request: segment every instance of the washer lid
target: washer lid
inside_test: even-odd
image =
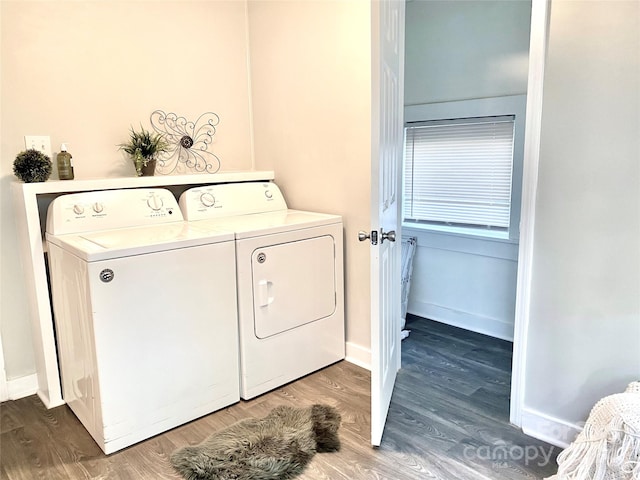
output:
[[[229,241],[234,239],[233,232],[226,231],[211,225],[198,225],[181,221],[168,224],[89,232],[56,236],[47,234],[47,240],[51,243],[57,245],[84,260],[90,262],[163,251]]]
[[[204,224],[235,232],[236,239],[240,239],[285,232],[314,227],[342,223],[341,216],[294,210],[283,210],[274,212],[236,216],[192,222],[192,224]]]

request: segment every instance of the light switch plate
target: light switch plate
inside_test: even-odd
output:
[[[53,162],[51,148],[51,140],[49,136],[45,136],[25,135],[25,145],[27,149],[34,149],[39,151],[43,153],[49,157]]]

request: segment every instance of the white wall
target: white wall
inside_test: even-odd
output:
[[[404,228],[404,236],[417,236],[418,246],[414,259],[408,311],[413,314],[506,340],[513,340],[513,321],[516,284],[518,247],[516,243],[422,231]]]
[[[549,43],[544,88],[539,177],[536,209],[530,322],[526,357],[525,398],[526,429],[533,433],[559,431],[563,425],[575,426],[586,419],[591,408],[602,396],[623,391],[629,381],[640,379],[640,134],[640,4],[636,1],[556,1],[552,2]]]
[[[428,0],[407,1],[406,17],[405,105],[409,105],[510,95],[526,93],[531,2],[523,0],[504,1],[500,0]]]
[[[255,148],[258,168],[277,170],[277,179],[293,207],[343,214],[345,224],[346,304],[348,352],[364,364],[369,360],[369,249],[356,241],[356,231],[369,226],[370,166],[370,14],[368,1],[251,2],[248,17],[246,1],[145,2],[55,2],[9,1],[0,3],[2,55],[0,174],[2,178],[0,280],[2,284],[0,329],[8,379],[24,379],[35,371],[26,296],[19,255],[9,188],[15,155],[23,149],[23,134],[50,134],[54,150],[62,142],[68,142],[75,161],[76,178],[133,176],[133,167],[115,146],[125,139],[130,125],[147,124],[150,112],[158,108],[192,117],[212,109],[221,116],[214,151],[221,157],[224,171],[254,168],[251,120],[255,117]],[[252,72],[248,65],[249,37],[247,27],[251,21]],[[252,112],[250,90],[253,77],[254,108]]]
[[[357,241],[357,230],[368,230],[370,209],[371,35],[371,18],[369,1],[364,0],[312,0],[299,2],[283,1],[249,1],[250,42],[256,167],[260,169],[275,170],[276,180],[293,208],[335,213],[343,216],[345,232],[345,270],[347,355],[360,363],[369,363],[370,333],[370,282],[368,246]]]
[[[436,104],[445,111],[442,118],[456,118],[459,103],[447,112],[447,102],[522,94],[527,91],[528,56],[531,7],[530,1],[434,1],[408,1],[406,20],[405,105]],[[517,233],[511,242],[482,239],[478,240],[405,227],[403,231],[404,236],[414,236],[418,238],[408,309],[410,313],[504,339],[513,340],[517,262]],[[516,170],[514,184],[519,185],[520,170]],[[519,186],[514,197],[519,203]],[[411,120],[420,120],[412,113]]]
[[[74,157],[76,178],[134,176],[134,168],[115,145],[127,139],[129,126],[142,124],[149,128],[149,115],[156,108],[193,118],[206,111],[215,111],[221,118],[213,149],[222,160],[222,170],[252,169],[252,165],[246,26],[246,3],[242,1],[170,1],[108,2],[30,1],[0,1],[1,34],[0,147],[1,198],[0,203],[1,249],[0,256],[0,326],[7,376],[11,380],[32,374],[35,370],[23,275],[21,270],[9,184],[14,180],[12,165],[17,153],[24,149],[23,134],[51,135],[54,152],[61,142],[67,142]]]

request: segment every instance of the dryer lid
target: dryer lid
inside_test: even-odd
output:
[[[205,224],[216,227],[235,232],[236,240],[259,236],[293,231],[296,230],[342,223],[342,216],[294,210],[284,210],[273,212],[238,216],[194,222],[192,224]]]

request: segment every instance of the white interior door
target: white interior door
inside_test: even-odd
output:
[[[400,231],[401,211],[400,201],[403,131],[403,108],[405,7],[404,0],[372,0],[372,131],[371,230],[370,234],[371,248],[371,352],[372,356],[371,387],[371,441],[374,446],[380,446],[397,372],[400,367],[401,297],[401,235]]]

